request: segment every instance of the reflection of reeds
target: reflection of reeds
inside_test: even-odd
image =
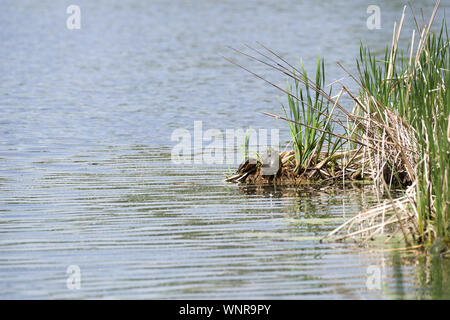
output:
[[[417,226],[415,216],[411,209],[414,204],[414,200],[410,191],[404,196],[394,200],[390,200],[369,209],[355,216],[328,234],[323,240],[332,238],[337,241],[343,240],[357,236],[361,236],[366,240],[375,238],[375,236],[383,234],[385,231],[390,229],[390,236],[387,241],[391,239],[397,232],[402,231],[405,238],[406,242],[410,244],[408,234],[417,235]]]
[[[392,45],[386,49],[384,60],[378,61],[368,48],[361,45],[360,55],[357,61],[358,77],[349,74],[342,65],[338,64],[360,87],[360,94],[354,94],[338,81],[341,88],[338,96],[332,97],[330,92],[324,92],[324,62],[318,58],[315,82],[309,79],[303,67],[299,71],[273,51],[262,45],[262,49],[249,48],[261,57],[239,52],[290,77],[295,86],[284,89],[243,67],[247,71],[269,83],[288,96],[288,112],[285,108],[286,117],[265,113],[270,116],[287,121],[291,133],[296,164],[291,169],[295,174],[313,180],[337,180],[369,178],[379,190],[383,190],[389,195],[394,185],[408,187],[406,195],[400,199],[392,200],[357,216],[330,234],[327,238],[344,239],[353,236],[361,235],[370,238],[391,228],[392,233],[401,232],[408,244],[414,242],[422,243],[439,238],[449,241],[450,182],[450,126],[449,117],[450,109],[450,54],[447,29],[444,19],[439,34],[432,33],[431,29],[439,4],[438,0],[428,23],[421,28],[416,21],[419,40],[416,47],[414,43],[415,31],[413,33],[408,56],[404,57],[399,51],[398,44],[405,15],[405,6],[399,24],[394,24]],[[353,112],[349,112],[338,102],[344,93],[355,102]],[[293,152],[281,153],[281,165],[288,168]],[[332,129],[338,125],[345,133],[338,134]]]

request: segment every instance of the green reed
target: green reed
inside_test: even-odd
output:
[[[312,163],[317,162],[321,151],[324,151],[325,142],[327,142],[327,153],[332,154],[340,147],[341,143],[340,139],[336,139],[332,134],[332,126],[329,120],[329,115],[331,102],[320,93],[324,89],[325,83],[325,74],[324,59],[319,56],[316,65],[315,82],[312,82],[308,77],[302,62],[300,72],[292,71],[294,86],[287,82],[288,111],[283,104],[282,106],[286,115],[292,122],[287,122],[291,136],[297,165],[296,168],[297,173],[306,168]],[[332,87],[330,86],[328,95],[331,95]]]
[[[397,52],[396,46],[386,49],[383,60],[377,60],[370,50],[361,45],[360,56],[357,62],[362,88],[362,95],[371,95],[374,99],[368,99],[369,111],[375,114],[383,122],[386,115],[383,109],[388,108],[393,111],[406,121],[411,128],[417,152],[416,160],[413,164],[416,187],[416,211],[420,237],[419,242],[429,241],[438,238],[449,240],[450,190],[450,124],[449,120],[450,108],[450,52],[447,26],[444,20],[438,33],[430,32],[419,45],[423,47],[414,54],[411,48],[413,44],[409,43],[409,57]]]

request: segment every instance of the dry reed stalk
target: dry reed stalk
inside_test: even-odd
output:
[[[340,226],[326,235],[322,240],[326,240],[341,241],[350,238],[360,237],[364,240],[371,239],[380,234],[397,226],[401,226],[406,234],[406,230],[412,229],[416,230],[415,221],[416,217],[410,214],[409,207],[414,198],[415,189],[413,185],[408,190],[406,195],[397,199],[392,199],[362,212],[350,219]]]

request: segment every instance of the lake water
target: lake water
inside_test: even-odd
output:
[[[389,42],[394,21],[400,19],[402,5],[400,1],[378,1],[381,12],[381,30],[369,30],[366,25],[368,1],[244,1],[231,0],[165,1],[45,1],[5,0],[0,6],[0,299],[177,298],[189,299],[236,298],[359,299],[450,298],[449,262],[399,251],[388,251],[389,247],[362,248],[352,243],[320,243],[320,239],[344,220],[377,201],[374,194],[353,189],[310,190],[287,188],[251,188],[222,182],[229,165],[181,164],[171,163],[172,133],[177,129],[193,130],[194,121],[203,121],[203,129],[279,128],[281,142],[289,138],[285,123],[260,115],[261,111],[280,113],[280,92],[225,61],[221,56],[228,56],[284,87],[284,77],[243,58],[228,48],[264,43],[298,66],[301,57],[307,68],[312,67],[319,51],[325,56],[329,81],[345,76],[336,65],[337,60],[353,72],[360,39],[380,53]],[[72,3],[81,8],[81,30],[68,30],[66,9]],[[70,289],[67,284],[69,266],[81,271],[80,289]],[[416,8],[423,7],[426,18],[432,13],[433,1],[414,1]],[[442,19],[443,9],[450,10],[450,1],[442,1],[438,22]],[[412,25],[409,19],[402,39],[409,39]],[[380,275],[380,286],[370,285],[373,274]]]

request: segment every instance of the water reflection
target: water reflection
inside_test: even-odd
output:
[[[62,157],[46,163],[47,154],[41,155],[45,170],[29,182],[35,188],[25,193],[6,180],[1,198],[9,205],[2,211],[0,247],[1,257],[0,272],[6,276],[8,286],[0,290],[1,297],[39,297],[49,295],[60,298],[237,298],[338,298],[421,297],[426,298],[449,294],[444,291],[448,278],[437,278],[437,271],[425,282],[415,281],[415,272],[426,269],[426,265],[407,265],[403,260],[392,260],[392,253],[344,243],[321,243],[320,239],[338,225],[376,200],[376,195],[367,190],[335,188],[252,187],[223,183],[225,167],[171,166],[168,150],[141,145],[127,148],[104,146],[72,158]],[[65,269],[72,264],[79,265],[84,275],[81,292],[68,291],[64,286]],[[382,266],[384,283],[383,290],[369,290],[366,285],[368,266]],[[32,290],[23,290],[21,278],[31,284]],[[442,280],[442,291],[434,289]],[[442,265],[440,272],[449,271]]]
[[[331,298],[431,298],[448,297],[448,263],[426,257],[408,263],[408,254],[399,253],[396,261],[392,252],[382,252],[345,243],[323,243],[319,241],[326,233],[373,202],[376,196],[364,190],[340,189],[249,188],[223,183],[228,166],[177,166],[170,161],[172,131],[179,128],[192,129],[194,120],[204,120],[204,128],[280,128],[280,142],[290,139],[285,124],[259,115],[259,111],[280,112],[278,92],[240,71],[222,59],[227,46],[262,41],[294,63],[302,57],[307,68],[313,65],[318,51],[325,52],[329,80],[342,78],[342,71],[335,65],[337,60],[350,69],[359,51],[359,38],[381,51],[392,37],[391,28],[400,11],[398,1],[383,1],[383,28],[376,32],[367,31],[366,3],[359,1],[341,1],[331,7],[328,3],[315,1],[208,1],[176,1],[168,7],[167,1],[78,1],[83,14],[81,31],[69,32],[61,22],[66,18],[65,7],[52,1],[5,0],[0,3],[1,40],[0,81],[1,110],[0,120],[0,298]],[[385,280],[384,290],[369,290],[366,285],[367,266],[380,266]],[[81,291],[73,291],[66,288],[66,270],[69,265],[79,265],[82,275]],[[253,69],[277,83],[284,83],[285,79],[257,66]],[[434,4],[422,1],[427,15]],[[413,26],[406,21],[405,30]]]
[[[443,259],[436,255],[427,255],[425,256],[421,256],[416,259],[417,273],[417,282],[419,288],[430,288],[430,290],[417,290],[417,297],[421,299],[450,299],[450,259]]]

